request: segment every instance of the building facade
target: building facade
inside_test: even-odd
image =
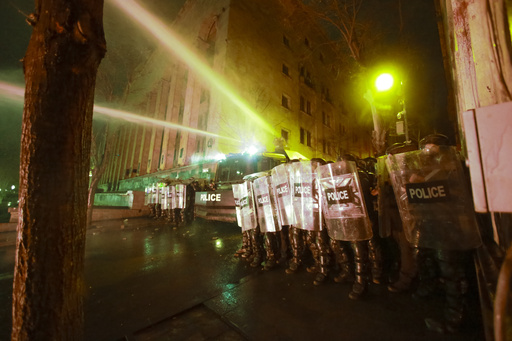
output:
[[[163,122],[173,123],[173,127],[146,124],[128,123],[122,126],[116,136],[113,155],[101,182],[103,188],[110,191],[132,189],[136,178],[160,175],[178,168],[185,169],[199,163],[206,163],[228,153],[241,153],[251,147],[261,151],[272,151],[283,148],[309,159],[315,157],[332,160],[345,153],[367,156],[371,154],[371,137],[360,134],[361,129],[353,129],[356,121],[344,110],[342,90],[349,83],[339,67],[339,58],[331,48],[326,33],[302,14],[288,8],[289,2],[269,0],[255,1],[246,0],[228,1],[187,0],[170,29],[170,33],[184,44],[159,48],[144,65],[148,70],[138,86],[142,91],[128,99],[131,108],[139,113]]]

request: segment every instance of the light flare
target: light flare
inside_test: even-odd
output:
[[[94,108],[94,112],[99,114],[106,115],[111,117],[116,118],[135,123],[144,123],[151,124],[159,126],[166,128],[172,128],[181,130],[186,131],[200,135],[210,136],[222,139],[227,139],[239,143],[242,141],[232,138],[223,136],[205,131],[177,124],[170,122],[157,119],[149,117],[139,115],[124,111],[104,107],[95,105]]]
[[[23,100],[24,94],[24,89],[21,87],[17,86],[1,81],[0,82],[0,94],[2,94],[4,98],[5,97],[17,100]]]
[[[115,4],[143,27],[149,31],[165,48],[174,54],[192,69],[193,69],[204,79],[217,89],[245,114],[265,130],[273,135],[276,135],[275,129],[268,124],[243,101],[236,95],[234,90],[223,80],[221,76],[215,73],[210,67],[206,65],[187,47],[156,17],[147,11],[133,0],[112,0]]]
[[[237,143],[241,143],[241,141],[233,138],[223,136],[205,131],[192,128],[170,122],[144,116],[124,111],[118,110],[96,105],[94,105],[94,112],[100,114],[135,123],[143,123],[155,125],[167,128],[179,129],[200,135],[210,136],[233,141]],[[24,95],[24,88],[0,81],[0,96],[6,97],[20,101],[23,101]]]

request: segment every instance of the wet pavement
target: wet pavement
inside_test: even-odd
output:
[[[461,333],[444,335],[427,331],[422,320],[425,316],[441,316],[442,302],[441,296],[425,301],[416,301],[408,294],[395,294],[387,292],[386,285],[371,285],[368,296],[359,302],[348,299],[350,284],[336,284],[332,279],[320,286],[313,286],[314,275],[303,270],[291,275],[284,274],[284,265],[268,272],[252,268],[243,260],[232,256],[241,244],[240,228],[233,224],[197,220],[188,227],[173,228],[164,221],[145,218],[101,222],[87,231],[86,254],[85,340],[103,341],[130,340],[322,340],[484,340],[476,293],[473,289],[469,307],[470,315]],[[13,270],[15,231],[0,228],[0,340],[9,339],[11,324],[12,275]]]

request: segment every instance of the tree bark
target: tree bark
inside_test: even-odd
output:
[[[17,228],[17,247],[13,291],[13,319],[12,340],[83,340],[83,307],[85,239],[88,179],[95,78],[99,64],[105,53],[105,44],[102,21],[103,15],[103,0],[36,0],[36,12],[28,17],[34,29],[24,59],[24,68],[26,85],[21,144],[20,171],[20,217]]]

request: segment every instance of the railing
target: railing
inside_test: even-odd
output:
[[[133,205],[133,191],[128,191],[124,193],[96,193],[95,196],[94,206],[111,207],[120,207],[131,208]]]

